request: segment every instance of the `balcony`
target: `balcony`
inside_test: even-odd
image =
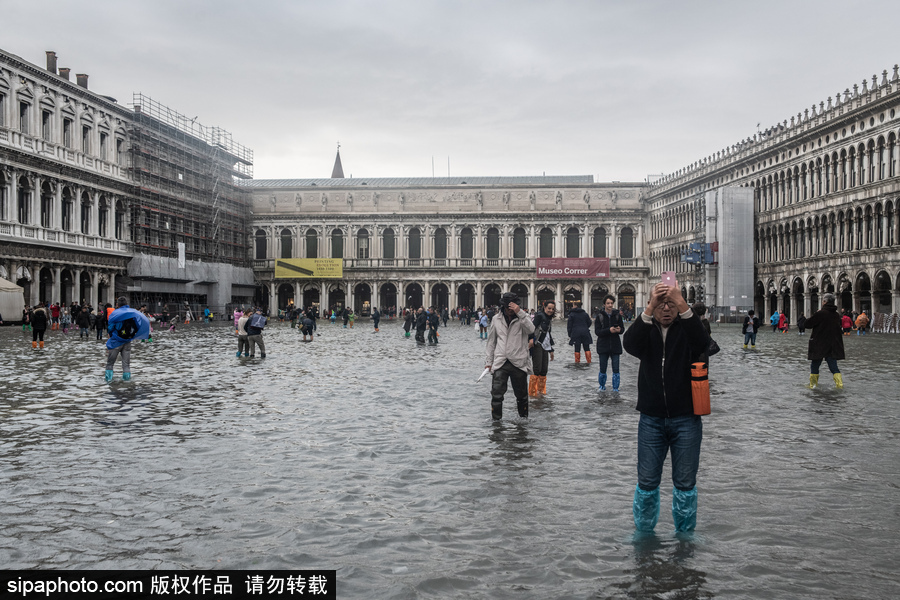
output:
[[[127,254],[131,251],[129,242],[93,235],[48,229],[32,225],[15,223],[0,223],[0,240],[38,245],[42,247],[71,250],[81,249],[91,251],[98,249],[106,250],[113,254]]]
[[[536,258],[499,258],[495,259],[479,258],[419,258],[415,259],[401,258],[380,259],[376,258],[344,258],[343,263],[344,269],[459,269],[478,269],[524,271],[534,271],[536,267]],[[610,258],[610,268],[645,269],[649,268],[646,258],[641,257],[635,258]],[[253,260],[253,268],[261,270],[266,269],[274,269],[275,259]]]

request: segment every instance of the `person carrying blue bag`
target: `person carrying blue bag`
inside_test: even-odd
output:
[[[123,371],[123,382],[131,379],[130,359],[131,349],[131,341],[138,339],[146,339],[150,337],[150,323],[148,318],[140,312],[129,307],[124,296],[117,299],[116,309],[108,316],[107,330],[110,336],[106,343],[108,350],[108,355],[105,373],[105,378],[108,383],[113,379],[113,369],[117,359],[121,354]]]

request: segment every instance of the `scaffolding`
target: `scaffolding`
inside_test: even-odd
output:
[[[250,193],[236,184],[238,179],[252,179],[253,154],[251,150],[235,142],[229,132],[217,127],[207,127],[139,93],[134,93],[132,105],[135,115],[129,126],[129,169],[136,187],[136,201],[131,208],[131,233],[135,251],[172,258],[178,258],[178,243],[184,243],[186,260],[229,263],[238,266],[249,267],[249,257],[247,228],[250,206]]]

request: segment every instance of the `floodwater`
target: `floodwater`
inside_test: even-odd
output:
[[[303,343],[289,324],[273,323],[266,329],[267,359],[234,358],[236,341],[226,323],[196,324],[158,333],[153,343],[134,343],[132,382],[103,382],[103,343],[49,331],[46,350],[34,350],[20,327],[0,327],[0,351],[5,358],[0,423],[0,566],[19,569],[337,569],[339,598],[894,598],[898,593],[900,377],[897,361],[900,335],[846,337],[845,390],[835,391],[824,364],[821,388],[807,390],[806,336],[761,331],[756,351],[742,350],[739,327],[713,325],[713,335],[724,350],[711,361],[712,415],[704,418],[697,532],[680,538],[673,533],[669,471],[664,472],[661,518],[655,535],[635,537],[630,513],[636,470],[635,359],[623,355],[621,394],[596,392],[597,366],[574,366],[569,346],[562,345],[549,371],[547,399],[531,402],[530,420],[517,419],[510,390],[501,425],[490,422],[489,381],[473,382],[482,370],[484,343],[473,329],[451,321],[436,346],[418,346],[395,321],[384,321],[378,334],[366,320],[349,329],[321,322],[315,343]],[[560,341],[566,324],[555,322]]]

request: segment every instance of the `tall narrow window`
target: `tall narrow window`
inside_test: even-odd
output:
[[[487,233],[487,252],[486,259],[499,259],[500,253],[499,230],[496,228],[490,228]]]
[[[28,125],[29,115],[29,111],[30,105],[25,102],[20,102],[19,107],[19,128],[22,133],[26,134],[30,133]]]
[[[360,229],[357,233],[357,259],[367,259],[370,257],[369,238],[369,232],[365,229]]]
[[[553,234],[550,228],[545,227],[541,231],[539,237],[539,256],[542,258],[549,258],[553,257]]]
[[[116,138],[116,160],[117,164],[122,165],[124,164],[124,140],[120,138]]]
[[[292,239],[292,235],[290,229],[283,229],[280,236],[281,238],[281,258],[293,258]]]
[[[435,232],[434,237],[434,258],[439,259],[447,259],[447,235],[446,230],[442,228],[438,228]]]
[[[513,259],[525,259],[527,255],[526,231],[522,228],[518,228],[514,231],[513,238]]]
[[[258,260],[263,260],[267,258],[267,243],[266,232],[263,230],[257,230],[255,237],[256,247],[255,258]]]
[[[100,135],[100,140],[99,157],[103,160],[107,160],[108,144],[108,134],[101,132]]]
[[[6,126],[6,111],[7,103],[6,99],[7,97],[5,93],[0,93],[0,126]]]
[[[53,197],[52,193],[49,187],[43,187],[41,195],[41,226],[45,228],[50,228],[51,224]]]
[[[383,233],[383,259],[396,259],[395,242],[395,234],[392,228],[386,228]]]
[[[125,211],[123,201],[116,201],[115,212],[114,234],[116,240],[123,240],[125,232]]]
[[[65,147],[71,149],[73,145],[73,120],[69,118],[63,118],[63,143]]]
[[[474,238],[473,231],[469,228],[465,228],[461,231],[460,244],[460,259],[470,259],[474,258]]]
[[[315,229],[309,229],[306,234],[306,258],[318,258],[318,235]]]
[[[343,243],[343,232],[339,229],[334,229],[332,232],[332,253],[331,258],[337,258],[342,259],[344,258]]]
[[[26,224],[30,223],[31,211],[30,207],[31,203],[31,191],[26,178],[21,178],[19,181],[19,186],[17,190],[18,206],[17,208],[18,222],[22,224]]]
[[[86,154],[90,153],[91,150],[90,145],[90,138],[91,128],[87,126],[82,126],[82,151]]]
[[[566,237],[566,258],[580,258],[580,240],[579,229],[572,227],[568,229]]]
[[[86,234],[90,234],[90,218],[91,206],[92,206],[89,195],[86,193],[82,195],[81,212],[81,233]]]
[[[593,239],[593,258],[605,258],[607,255],[607,238],[605,228],[599,227],[594,230]]]
[[[421,259],[421,231],[417,228],[412,228],[409,232],[408,241],[409,253],[407,258],[414,259]]]
[[[51,128],[51,123],[52,113],[47,110],[42,110],[41,127],[41,136],[44,141],[51,141],[51,137],[52,133]]]
[[[102,196],[99,203],[98,220],[98,235],[102,237],[107,237],[108,233],[108,224],[109,202],[104,195]]]
[[[620,258],[634,258],[634,250],[633,229],[626,227],[621,230],[620,247]]]

